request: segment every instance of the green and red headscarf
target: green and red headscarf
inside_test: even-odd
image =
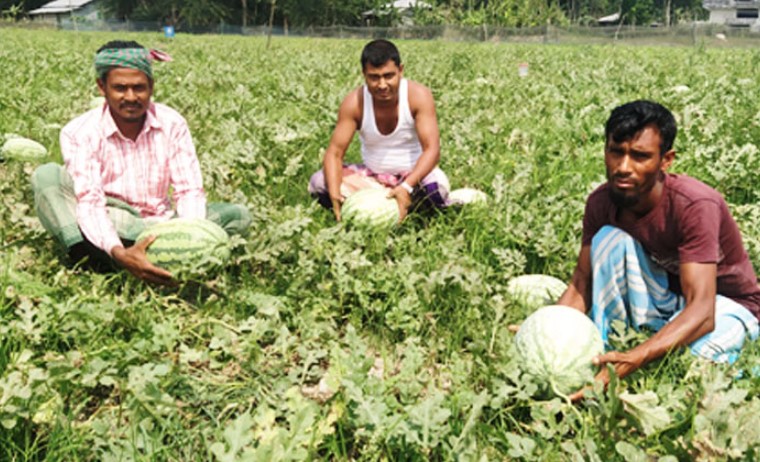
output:
[[[104,49],[98,52],[95,57],[95,69],[99,77],[114,67],[129,68],[136,69],[144,73],[149,79],[153,79],[151,62],[154,60],[159,61],[171,61],[172,59],[169,55],[158,50],[141,48],[112,48]]]

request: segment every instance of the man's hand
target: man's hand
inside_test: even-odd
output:
[[[592,363],[601,368],[594,380],[596,382],[602,382],[606,388],[610,380],[607,364],[613,365],[616,374],[619,378],[623,378],[638,369],[644,364],[644,360],[640,355],[633,351],[623,352],[612,351],[592,358]],[[591,388],[591,386],[587,386],[569,396],[572,402],[576,402],[582,399],[585,390]]]
[[[154,265],[147,259],[146,250],[155,240],[156,236],[150,236],[138,242],[133,246],[128,248],[120,247],[114,247],[111,252],[113,259],[133,275],[138,278],[147,282],[171,286],[176,285],[176,281],[172,277],[171,273]]]
[[[403,187],[399,185],[392,189],[388,194],[387,198],[395,198],[398,204],[399,210],[399,224],[404,220],[408,213],[408,210],[412,202],[411,196],[407,190]]]
[[[336,219],[336,221],[340,222],[341,220],[341,209],[343,200],[344,200],[342,196],[338,196],[340,197],[331,197],[332,207],[332,209]]]

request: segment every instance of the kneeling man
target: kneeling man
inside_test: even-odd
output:
[[[738,228],[722,196],[708,185],[687,176],[666,173],[676,156],[672,146],[677,132],[674,116],[664,107],[651,101],[635,101],[615,108],[607,122],[604,156],[608,180],[588,197],[583,222],[582,246],[571,282],[558,303],[589,312],[607,345],[612,320],[620,320],[636,330],[645,328],[655,332],[648,340],[628,351],[606,353],[594,359],[600,365],[611,364],[620,378],[680,347],[688,346],[693,354],[717,362],[734,363],[745,341],[757,338],[760,313],[760,289]],[[606,383],[610,379],[604,366],[596,379]],[[571,397],[581,399],[581,391]]]
[[[346,197],[357,190],[379,184],[389,188],[389,195],[397,200],[402,221],[411,206],[424,205],[443,207],[447,205],[449,186],[448,178],[437,166],[440,156],[439,132],[433,97],[429,89],[418,83],[405,79],[399,53],[394,44],[385,40],[375,40],[366,45],[360,57],[365,84],[349,93],[341,104],[335,129],[323,159],[323,169],[312,176],[308,190],[324,206],[333,210],[336,219],[340,220],[341,204]],[[356,131],[359,131],[363,164],[344,165],[343,160],[347,149]]]

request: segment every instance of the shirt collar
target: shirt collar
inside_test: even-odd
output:
[[[100,123],[102,135],[106,138],[116,135],[119,131],[107,104],[104,104],[101,110]],[[152,100],[146,113],[146,119],[141,134],[146,133],[152,129],[162,129],[162,125],[156,116],[156,108]]]

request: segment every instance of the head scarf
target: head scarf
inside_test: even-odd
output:
[[[158,50],[151,50],[144,48],[110,48],[102,50],[95,55],[95,67],[98,78],[108,71],[112,68],[117,67],[137,69],[145,74],[149,79],[153,80],[151,60],[164,61],[171,61],[172,59],[169,55]]]

